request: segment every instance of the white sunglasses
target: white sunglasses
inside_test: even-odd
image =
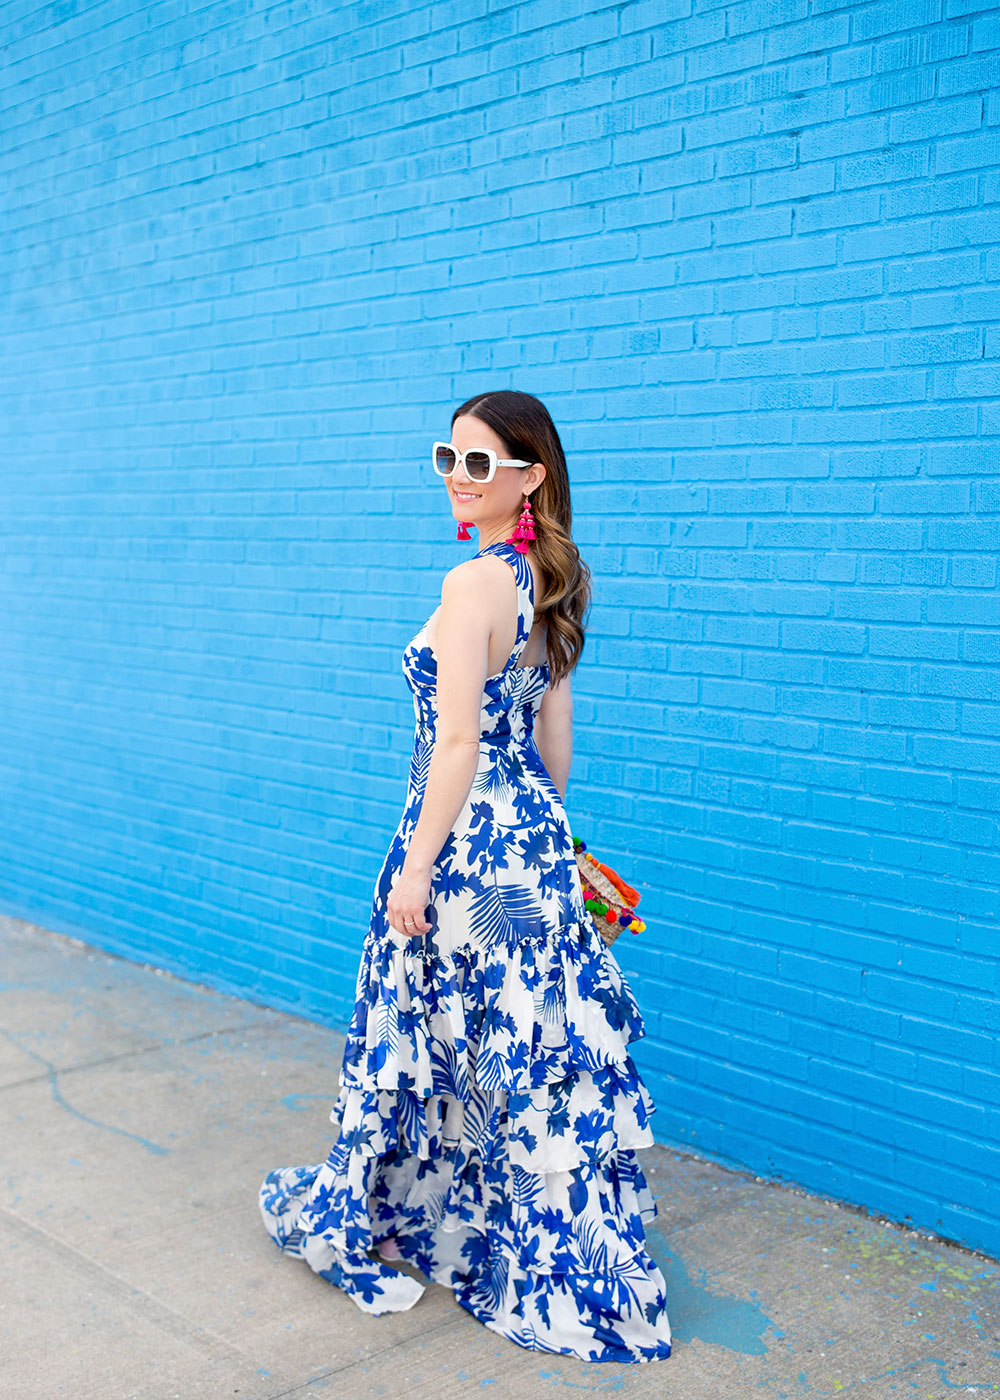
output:
[[[471,449],[463,455],[451,443],[435,442],[433,446],[433,464],[435,472],[445,478],[452,475],[459,460],[463,461],[466,473],[470,479],[482,483],[492,481],[498,465],[511,466],[524,468],[532,465],[531,462],[514,459],[498,459],[497,454],[491,449]]]

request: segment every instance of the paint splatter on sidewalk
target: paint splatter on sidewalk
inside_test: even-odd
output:
[[[5,1328],[19,1343],[4,1358],[4,1393],[26,1400],[72,1394],[79,1400],[278,1400],[361,1400],[405,1394],[412,1400],[449,1400],[481,1391],[498,1400],[579,1392],[676,1400],[945,1400],[1000,1395],[1000,1264],[941,1242],[880,1223],[856,1211],[664,1148],[649,1149],[644,1164],[660,1213],[649,1229],[650,1250],[666,1275],[675,1352],[657,1365],[599,1365],[523,1350],[487,1331],[436,1285],[410,1311],[369,1318],[310,1272],[281,1257],[260,1227],[255,1194],[261,1171],[280,1157],[305,1160],[326,1146],[343,1039],[339,1031],[215,992],[12,920],[0,919],[0,1154],[5,1185],[0,1216],[6,1269]]]

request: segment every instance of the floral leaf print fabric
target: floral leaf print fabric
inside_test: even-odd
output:
[[[401,1255],[429,1279],[451,1288],[458,1302],[490,1329],[525,1348],[597,1361],[643,1362],[671,1355],[664,1277],[646,1249],[645,1226],[657,1209],[635,1151],[652,1144],[653,1102],[627,1048],[645,1029],[631,989],[586,911],[566,812],[531,735],[549,678],[548,667],[518,665],[533,620],[533,577],[527,561],[505,541],[479,551],[499,553],[514,569],[518,602],[518,634],[508,662],[484,687],[479,764],[468,796],[433,866],[427,934],[406,940],[389,928],[385,905],[419,815],[436,729],[436,661],[423,627],[404,650],[401,665],[413,696],[416,727],[404,810],[377,879],[331,1120],[338,1136],[325,1162],[271,1170],[261,1185],[258,1205],[274,1243],[347,1293],[362,1311],[377,1314],[413,1307],[426,1285],[377,1259],[376,1242],[393,1234]]]

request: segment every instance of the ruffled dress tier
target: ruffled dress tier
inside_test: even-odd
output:
[[[664,1277],[646,1249],[645,1226],[657,1209],[635,1150],[652,1145],[653,1101],[627,1049],[645,1028],[630,986],[586,911],[566,812],[532,738],[533,723],[549,680],[548,667],[517,665],[533,620],[532,570],[509,543],[486,546],[511,563],[517,586],[519,631],[505,668],[485,683],[479,763],[472,787],[432,870],[428,933],[408,940],[390,929],[384,910],[419,814],[435,732],[437,664],[422,627],[403,653],[403,671],[413,692],[416,727],[405,808],[377,879],[331,1120],[338,1132],[326,1162],[274,1169],[260,1186],[259,1203],[265,1226],[277,1245],[347,1293],[363,1311],[375,1314],[411,1308],[426,1290],[423,1282],[372,1257],[378,1241],[392,1234],[402,1257],[429,1279],[451,1288],[457,1301],[490,1329],[528,1349],[600,1361],[643,1362],[671,1355]]]

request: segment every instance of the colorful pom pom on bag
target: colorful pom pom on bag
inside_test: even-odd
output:
[[[635,910],[640,901],[640,893],[631,886],[610,866],[601,862],[588,850],[585,842],[574,835],[572,839],[581,881],[585,904],[605,945],[610,947],[624,927],[637,934],[645,929],[645,922],[636,915]]]

